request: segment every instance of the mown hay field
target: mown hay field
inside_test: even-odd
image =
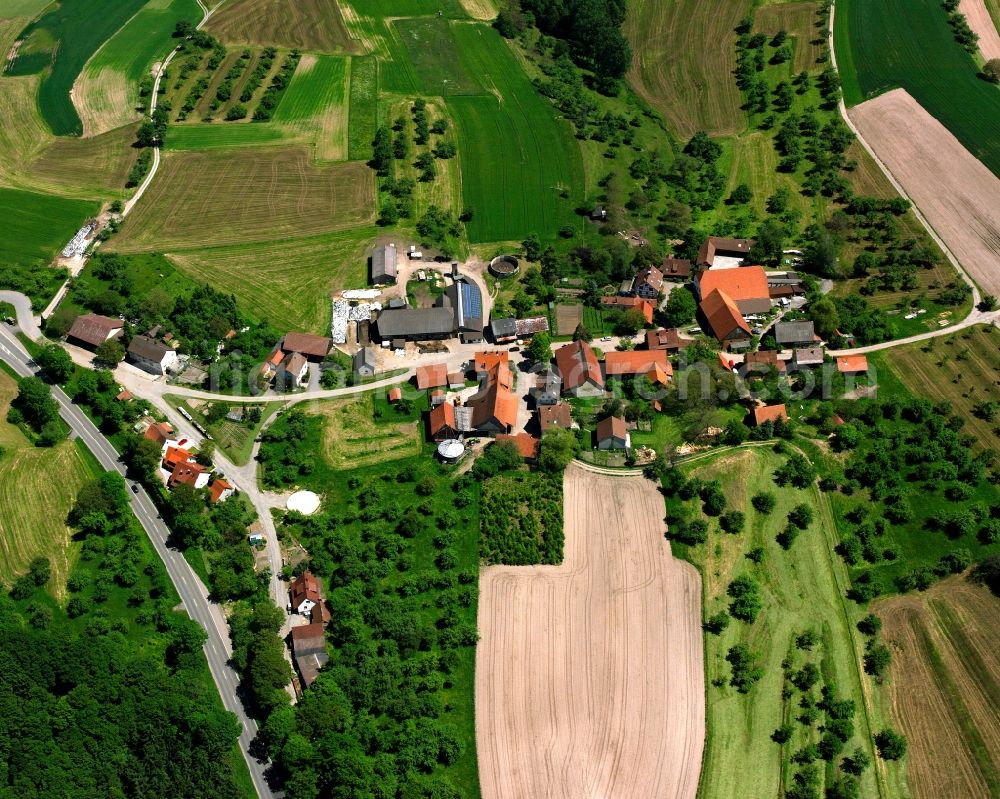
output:
[[[75,442],[65,441],[53,448],[35,448],[16,428],[5,421],[10,401],[17,395],[16,382],[5,372],[0,371],[0,525],[0,581],[8,582],[25,571],[32,558],[42,556],[50,558],[53,578],[51,585],[62,591],[77,553],[71,539],[71,530],[65,525],[65,519],[83,482],[94,476],[90,460]]]
[[[82,121],[84,136],[92,136],[118,127],[141,117],[136,108],[139,101],[138,86],[141,79],[150,72],[152,65],[167,56],[176,43],[171,35],[178,20],[199,21],[202,15],[196,0],[153,0],[141,9],[90,58],[73,86],[73,102]]]
[[[936,799],[943,796],[983,799],[1000,796],[1000,650],[996,645],[995,631],[1000,627],[1000,602],[987,590],[958,575],[921,592],[881,601],[873,607],[884,622],[883,637],[894,654],[886,689],[899,728],[908,740],[907,770],[913,799]]]
[[[822,52],[828,22],[826,13],[819,15],[820,4],[811,0],[807,2],[784,2],[765,6],[757,10],[754,16],[754,30],[772,36],[783,30],[788,34],[793,46],[792,68],[796,72],[816,69]]]
[[[228,44],[268,45],[320,52],[358,52],[357,43],[350,37],[337,0],[299,0],[292,2],[285,0],[232,0],[223,5],[206,23],[205,28]]]
[[[348,110],[349,60],[341,57],[306,54],[301,59],[291,82],[273,116],[273,122],[296,132],[313,135],[316,142],[316,157],[321,160],[345,160],[348,149]]]
[[[418,422],[393,423],[375,423],[372,394],[368,393],[358,398],[322,402],[309,404],[308,412],[324,417],[322,456],[335,471],[364,467],[387,461],[419,455],[422,445],[422,433]]]
[[[299,147],[238,150],[223,152],[172,152],[164,154],[157,177],[138,203],[115,241],[116,249],[126,252],[198,248],[297,238],[351,228],[372,221],[374,206],[374,188],[371,172],[364,164],[348,163],[317,166],[309,149]]]
[[[518,240],[533,232],[548,235],[566,225],[577,230],[584,224],[574,211],[582,202],[583,166],[579,148],[567,121],[558,119],[552,106],[536,92],[516,59],[496,31],[482,24],[453,24],[451,28],[466,72],[478,79],[484,90],[482,95],[446,97],[447,106],[455,122],[461,162],[464,205],[475,214],[466,226],[470,243]]]
[[[702,0],[629,0],[624,31],[635,53],[627,80],[640,97],[664,116],[673,132],[685,140],[700,129],[716,135],[731,135],[745,128],[740,94],[733,78],[736,54],[734,27],[750,11],[751,3],[745,0],[723,3],[707,3]]]
[[[270,123],[237,124],[225,123],[193,123],[171,125],[163,150],[170,151],[233,149],[261,146],[271,146],[290,143],[295,140],[287,130]]]
[[[0,217],[5,220],[4,236],[0,236],[0,263],[27,264],[40,260],[48,262],[98,208],[97,203],[39,194],[12,189],[0,188]]]
[[[251,308],[257,317],[269,319],[273,324],[328,335],[331,310],[329,293],[335,289],[364,287],[367,282],[366,248],[371,245],[372,231],[364,229],[304,238],[255,243],[252,248],[240,245],[168,252],[168,257],[178,268],[199,282],[209,282],[218,290],[235,295],[243,307]]]
[[[51,61],[51,67],[42,78],[38,94],[38,106],[51,131],[57,135],[81,135],[84,130],[69,93],[74,82],[89,58],[130,18],[145,4],[146,0],[123,0],[110,4],[102,0],[64,0],[24,30],[27,35],[18,57],[10,67],[13,74],[40,73]]]
[[[64,196],[113,199],[122,197],[126,194],[125,185],[129,171],[137,159],[139,151],[133,147],[138,123],[124,126],[97,136],[86,138],[56,137],[30,164],[26,164],[22,177],[32,186]]]
[[[750,574],[761,586],[762,608],[753,625],[733,619],[720,635],[705,633],[706,684],[723,677],[725,685],[707,687],[707,736],[699,794],[703,799],[779,796],[792,785],[788,757],[817,738],[816,730],[795,722],[798,712],[797,697],[783,699],[784,677],[781,662],[790,656],[797,670],[808,660],[821,668],[823,680],[836,686],[837,696],[856,702],[855,731],[845,751],[860,747],[872,755],[871,727],[878,721],[866,716],[866,688],[858,667],[861,643],[854,627],[861,609],[846,602],[847,574],[833,548],[838,541],[835,523],[825,496],[816,489],[777,488],[771,475],[784,460],[770,449],[746,449],[707,458],[684,469],[689,477],[720,481],[728,510],[742,510],[747,517],[744,531],[734,535],[719,531],[717,520],[694,512],[710,524],[708,542],[683,549],[702,574],[705,618],[727,609],[730,600],[725,591],[733,578]],[[727,684],[732,670],[725,658],[730,648],[740,642],[749,646],[763,670],[761,680],[745,695]],[[785,525],[788,512],[801,502],[814,510],[814,520],[786,552],[774,539]],[[762,490],[776,495],[775,511],[766,516],[756,512],[749,499]],[[808,629],[816,630],[821,640],[810,653],[795,650],[794,638]],[[791,740],[784,748],[771,741],[770,734],[785,721],[792,721],[795,729]],[[867,771],[861,781],[863,796],[878,795],[873,771]],[[763,547],[763,558],[758,566],[745,556],[754,547]]]
[[[835,46],[846,102],[852,106],[896,87],[902,87],[928,112],[937,119],[977,158],[995,174],[1000,175],[1000,138],[995,134],[1000,121],[1000,94],[995,87],[977,77],[979,69],[974,59],[956,43],[945,12],[938,0],[885,0],[875,3],[858,0],[844,0],[838,3],[835,18]],[[905,19],[905,34],[900,26]]]
[[[376,132],[377,118],[376,114],[379,85],[379,66],[374,56],[364,56],[351,58],[348,112],[348,159],[368,161],[372,156],[372,141]]]

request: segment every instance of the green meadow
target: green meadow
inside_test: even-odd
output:
[[[77,200],[0,187],[0,215],[6,220],[4,235],[0,237],[0,263],[18,265],[51,260],[88,218],[97,212],[99,203],[82,200]]]
[[[351,58],[351,74],[348,109],[348,160],[368,160],[371,156],[371,144],[375,134],[377,115],[377,104],[379,81],[378,64],[374,56],[364,56]]]
[[[977,63],[954,39],[946,14],[939,0],[839,0],[835,16],[835,43],[845,99],[848,105],[854,105],[896,87],[904,88],[916,101],[941,122],[978,158],[994,173],[1000,175],[1000,138],[996,134],[1000,121],[1000,90],[979,78]]]

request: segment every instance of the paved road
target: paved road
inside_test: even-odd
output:
[[[208,635],[204,650],[211,673],[227,710],[235,714],[241,724],[240,747],[249,768],[258,796],[264,799],[277,796],[270,788],[265,778],[266,764],[259,761],[249,753],[251,743],[257,734],[257,725],[246,713],[239,699],[239,678],[228,662],[232,652],[226,620],[220,606],[208,599],[208,591],[179,552],[168,549],[166,542],[170,531],[159,517],[155,505],[142,487],[131,498],[131,507],[162,561],[190,617],[203,627]],[[90,420],[59,387],[53,387],[52,394],[59,404],[61,416],[92,452],[103,468],[124,475],[125,469],[116,451]],[[21,376],[30,376],[36,371],[29,365],[30,357],[6,326],[0,326],[0,358]]]
[[[10,291],[0,291],[0,302],[10,303],[15,309],[17,323],[21,330],[33,340],[38,340],[41,336],[41,332],[32,313],[31,303],[28,297],[20,292]]]

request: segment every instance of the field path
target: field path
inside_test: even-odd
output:
[[[489,566],[481,571],[476,680],[476,728],[483,799],[580,799],[587,796],[605,799],[695,799],[705,736],[704,659],[702,638],[700,577],[693,567],[672,557],[664,535],[664,502],[654,483],[638,476],[606,476],[571,464],[565,475],[566,549],[563,565],[524,567]]]
[[[985,0],[960,0],[959,11],[966,16],[969,25],[975,33],[979,36],[978,47],[983,56],[987,60],[1000,57],[1000,35],[986,5]]]

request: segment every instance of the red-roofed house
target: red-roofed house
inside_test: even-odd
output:
[[[320,361],[328,355],[332,346],[332,339],[307,333],[289,332],[284,337],[281,348],[287,352],[296,352],[300,353],[310,360]]]
[[[415,375],[415,379],[416,385],[419,390],[425,390],[448,386],[448,365],[443,363],[417,367]]]
[[[516,434],[500,434],[496,436],[496,441],[512,441],[517,447],[520,455],[527,461],[533,461],[537,458],[540,445],[540,440],[524,432],[520,432]]]
[[[605,356],[605,373],[607,378],[647,374],[658,369],[667,375],[668,380],[672,373],[672,368],[665,350],[635,350],[620,352],[608,352]]]
[[[555,360],[562,382],[562,391],[567,394],[580,397],[598,397],[604,395],[604,380],[599,363],[593,350],[587,342],[578,341],[567,344],[555,351]]]
[[[868,369],[868,364],[866,356],[862,355],[856,355],[838,356],[836,360],[838,372],[845,374],[856,374],[867,373]]]
[[[663,272],[655,267],[649,266],[642,269],[637,273],[633,283],[633,292],[639,297],[654,300],[658,299],[662,286],[664,277]]]
[[[646,350],[663,350],[668,353],[672,353],[676,352],[692,343],[693,339],[681,335],[680,330],[676,328],[666,329],[662,329],[656,330],[651,330],[646,332]]]
[[[456,427],[455,408],[451,403],[445,402],[430,410],[429,423],[430,433],[433,440],[440,441],[457,437],[459,432]]]
[[[761,266],[751,266],[728,269],[714,269],[703,271],[696,278],[695,283],[698,296],[703,300],[716,290],[723,292],[735,303],[742,315],[767,313],[771,307],[766,274]]]
[[[200,489],[206,487],[209,481],[211,475],[211,471],[196,462],[184,462],[176,465],[171,472],[168,481],[168,487],[172,488],[179,484],[183,484],[188,485],[195,489]]]
[[[767,350],[747,353],[744,360],[739,369],[741,376],[745,377],[749,374],[763,375],[773,368],[780,374],[785,374],[787,370],[787,362],[779,358],[777,351]]]
[[[234,494],[235,488],[225,480],[220,478],[213,481],[209,488],[209,498],[212,504],[224,501]]]
[[[95,349],[107,340],[122,336],[124,324],[121,320],[95,314],[87,314],[76,317],[67,334],[67,339],[70,343],[90,349]]]
[[[154,422],[147,427],[143,434],[144,438],[154,441],[159,444],[164,445],[171,445],[176,443],[172,426],[166,422]]]
[[[752,335],[751,331],[735,303],[726,293],[714,289],[700,304],[700,308],[713,334],[723,346],[729,349],[737,349],[749,347]]]
[[[483,351],[475,353],[474,360],[474,368],[477,376],[482,377],[501,364],[505,365],[509,365],[509,353],[506,349],[496,351]]]
[[[479,433],[490,434],[509,433],[516,424],[519,400],[512,390],[513,384],[513,377],[508,364],[507,352],[503,352],[501,357],[484,359],[481,364],[488,370],[480,374],[484,382],[480,391],[468,400],[466,404],[471,410],[471,428]],[[480,354],[476,356],[477,371],[480,365]]]
[[[653,318],[653,305],[652,301],[637,297],[626,297],[625,296],[605,296],[601,298],[602,305],[626,310],[637,309],[641,312],[646,323],[651,325]]]
[[[596,428],[597,447],[601,450],[618,449],[630,449],[630,438],[624,418],[610,416],[599,422]]]
[[[316,577],[306,570],[290,584],[291,610],[302,615],[309,615],[313,608],[322,601],[319,583]]]
[[[759,426],[769,421],[774,422],[778,420],[787,421],[788,417],[785,404],[778,404],[770,406],[757,406],[753,411],[754,425]]]
[[[547,429],[555,428],[571,429],[573,424],[572,411],[572,406],[567,403],[560,402],[556,404],[539,406],[538,411],[540,425],[543,435]]]

